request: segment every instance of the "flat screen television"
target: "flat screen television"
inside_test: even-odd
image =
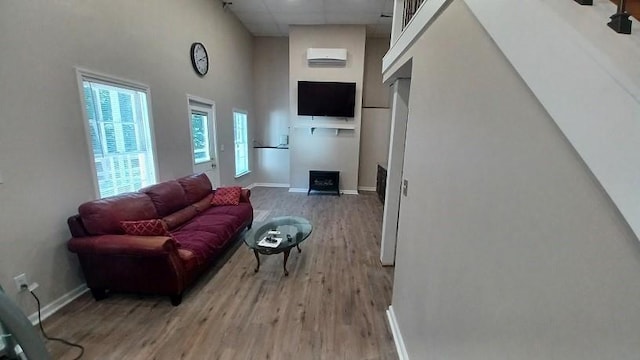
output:
[[[349,117],[354,117],[356,87],[356,83],[334,82],[326,82],[298,81],[298,115],[309,116]]]

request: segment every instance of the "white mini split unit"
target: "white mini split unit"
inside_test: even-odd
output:
[[[307,51],[307,61],[310,66],[341,67],[346,66],[347,58],[347,49],[331,48],[309,48]]]

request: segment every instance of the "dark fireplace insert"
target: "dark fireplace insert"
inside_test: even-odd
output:
[[[309,181],[308,196],[312,191],[316,191],[322,193],[331,193],[340,196],[339,179],[339,171],[326,171],[310,170],[309,173]]]

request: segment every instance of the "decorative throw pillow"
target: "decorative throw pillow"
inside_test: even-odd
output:
[[[234,186],[236,187],[221,187],[216,189],[213,197],[211,203],[213,206],[232,205],[237,205],[239,204],[242,191],[241,187]]]
[[[130,221],[121,221],[120,224],[125,233],[129,235],[142,236],[170,236],[166,223],[160,219],[150,219],[152,220]]]

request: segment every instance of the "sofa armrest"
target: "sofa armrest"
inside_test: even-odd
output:
[[[243,188],[241,193],[240,202],[245,203],[250,203],[251,190],[249,189]]]
[[[150,256],[177,252],[177,243],[172,238],[165,236],[143,236],[121,235],[99,235],[101,236],[78,237],[71,238],[68,244],[68,249],[74,253],[85,254],[114,255]]]

